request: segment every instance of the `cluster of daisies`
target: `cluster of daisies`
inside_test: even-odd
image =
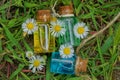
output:
[[[51,28],[50,26],[51,35],[55,36],[53,37],[57,37],[64,36],[65,35],[67,30],[66,29],[64,26],[65,25],[63,21],[59,20],[51,22]],[[75,24],[73,28],[73,32],[76,38],[80,39],[81,37],[81,39],[85,38],[88,34],[89,30],[87,25],[86,27],[86,24],[82,22],[79,22]],[[64,43],[66,44],[61,45],[59,49],[60,56],[63,58],[72,58],[70,57],[74,56],[74,49],[72,45],[73,44],[68,43]]]
[[[46,56],[42,57],[44,56],[36,55],[34,55],[32,51],[27,51],[26,54],[26,56],[29,60],[29,69],[32,69],[33,74],[34,73],[38,71],[41,71],[44,67],[46,64]]]
[[[64,26],[63,27],[64,23],[60,20],[56,20],[58,21],[53,21],[51,22],[51,26],[50,31],[52,36],[53,35],[55,37],[57,37],[65,35],[66,30]],[[82,39],[86,37],[88,34],[89,29],[88,28],[85,24],[86,23],[80,22],[76,24],[75,24],[73,29],[74,33],[74,35],[78,38],[82,38]],[[38,28],[36,20],[32,19],[27,19],[22,25],[23,31],[28,34],[32,34],[33,33],[37,30],[38,30]]]
[[[32,72],[35,73],[37,71],[42,70],[45,64],[45,58],[42,58],[44,57],[38,55],[34,56],[33,53],[34,52],[28,51],[26,54],[27,58],[28,58],[30,63],[29,68],[30,69],[32,69]],[[50,31],[52,36],[53,35],[55,37],[57,37],[65,35],[66,31],[67,31],[65,27],[63,26],[64,24],[65,23],[59,20],[54,20],[56,21],[51,21],[50,25],[51,23]],[[78,39],[82,38],[81,39],[85,38],[88,34],[89,29],[88,28],[85,24],[86,23],[80,22],[78,22],[78,23],[74,25],[73,30],[75,37],[79,38]],[[22,24],[22,28],[24,32],[24,33],[28,34],[32,34],[36,31],[38,30],[38,26],[36,20],[32,19],[28,19]],[[70,57],[74,56],[74,49],[72,45],[68,43],[64,43],[66,44],[61,45],[59,49],[60,56],[63,58],[72,58]]]
[[[64,22],[60,21],[62,20],[56,20],[58,21],[51,22],[51,26],[50,30],[52,35],[55,37],[57,37],[65,35],[66,31],[67,31],[65,27],[63,26],[65,25]],[[75,24],[73,29],[75,37],[79,38],[83,38],[82,39],[86,37],[88,34],[89,29],[88,28],[85,24],[86,23],[80,22],[76,24]]]

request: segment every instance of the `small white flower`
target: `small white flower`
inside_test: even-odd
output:
[[[45,59],[43,57],[39,56],[35,56],[28,62],[30,62],[29,69],[32,69],[32,72],[35,73],[37,71],[39,71],[43,69],[45,64]]]
[[[63,36],[65,34],[66,30],[63,26],[64,26],[63,22],[59,20],[55,21],[57,22],[52,21],[54,22],[51,22],[51,26],[50,30],[51,34],[55,37]]]
[[[36,21],[33,19],[27,19],[22,25],[23,30],[25,33],[30,34],[34,33],[34,30],[35,32],[38,28]]]
[[[74,35],[78,38],[82,38],[82,39],[86,37],[88,34],[89,29],[88,28],[85,24],[85,23],[82,22],[80,23],[75,24],[74,29]]]
[[[71,58],[74,54],[74,50],[72,45],[68,44],[63,44],[65,45],[61,45],[59,51],[62,58]]]
[[[26,56],[28,59],[32,59],[33,57],[34,56],[32,51],[28,51],[26,52]]]

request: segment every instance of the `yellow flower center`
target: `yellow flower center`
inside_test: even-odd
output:
[[[63,52],[65,53],[63,54],[69,55],[70,53],[70,49],[71,48],[67,47],[65,48],[64,48]]]
[[[56,25],[54,28],[55,31],[57,32],[61,31],[61,26],[60,25]]]
[[[31,22],[27,24],[27,28],[31,30],[32,29],[34,28],[33,22],[32,24]]]
[[[40,65],[40,61],[38,60],[34,60],[33,65],[34,67],[38,67]]]
[[[78,27],[77,31],[79,34],[83,34],[85,31],[84,27]]]

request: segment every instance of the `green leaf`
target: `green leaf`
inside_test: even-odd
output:
[[[71,0],[62,0],[62,3],[65,5],[70,5],[71,4]]]
[[[113,2],[111,3],[107,3],[101,6],[103,8],[109,8],[115,6],[120,5],[120,3]]]
[[[120,24],[116,31],[114,39],[114,46],[117,46],[120,42]]]
[[[74,7],[77,8],[78,6],[79,4],[80,6],[80,2],[82,1],[78,0],[73,0]]]
[[[2,51],[2,40],[0,38],[0,54]]]
[[[27,42],[23,39],[24,40],[22,40],[27,51],[33,51]]]
[[[16,71],[13,72],[10,77],[10,80],[14,80],[14,77],[19,74],[20,71],[24,68],[24,64],[19,64],[19,65]]]
[[[103,55],[107,50],[108,52],[108,49],[112,46],[113,42],[113,36],[108,37],[107,39],[103,44],[101,48],[101,51]]]
[[[19,7],[23,7],[22,2],[22,0],[13,0],[15,4],[14,5]]]
[[[10,2],[9,2],[5,3],[5,4],[0,6],[0,11],[3,10],[4,10],[9,7],[10,7]]]
[[[82,14],[81,13],[80,18],[84,19],[88,19],[92,17],[90,16],[93,14],[90,13],[86,13],[88,14]]]
[[[12,63],[13,63],[12,59],[7,56],[9,55],[5,55],[4,57],[5,61]]]
[[[12,53],[14,55],[12,55],[14,59],[16,59],[21,62],[23,62],[19,56],[18,58],[18,55],[15,50],[16,49],[13,49],[11,44],[7,44],[7,49],[9,49]]]
[[[50,80],[51,75],[50,70],[50,63],[51,57],[48,58],[48,59],[46,72],[46,80]],[[50,55],[49,54],[49,56],[50,56]]]
[[[91,78],[87,75],[81,75],[80,77],[75,77],[65,79],[67,80],[91,80]]]
[[[30,79],[27,75],[22,72],[20,72],[22,76],[23,76],[25,80],[30,80]]]
[[[21,51],[23,52],[22,48],[18,42],[13,36],[13,35],[9,30],[3,23],[2,26],[3,24],[3,29],[4,29],[7,37],[12,43],[14,45]]]
[[[14,26],[16,21],[18,20],[16,19],[11,19],[8,23],[9,28],[10,27],[13,27]]]
[[[76,8],[75,12],[76,10],[76,15],[78,15],[82,8],[83,4],[78,4],[80,5]]]
[[[38,5],[34,3],[26,2],[25,0],[24,5],[24,7],[29,8],[37,7]]]

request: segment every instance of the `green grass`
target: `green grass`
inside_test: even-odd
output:
[[[20,71],[27,68],[28,70],[28,62],[25,57],[25,52],[29,50],[33,50],[33,46],[30,46],[32,42],[30,38],[32,37],[30,36],[23,37],[22,34],[23,32],[21,26],[22,24],[26,19],[31,17],[34,18],[36,17],[36,11],[40,9],[51,9],[53,6],[56,0],[1,0],[0,3],[0,80],[9,80],[7,79],[14,80],[37,80],[44,77],[48,80],[103,80],[113,80],[112,78],[114,70],[119,70],[120,72],[120,67],[116,65],[116,61],[117,63],[118,61],[120,50],[120,17],[118,21],[117,21],[108,29],[103,33],[95,38],[86,43],[85,47],[84,47],[80,50],[79,55],[84,58],[88,58],[89,60],[87,71],[86,73],[79,73],[82,75],[78,77],[73,75],[66,75],[54,74],[49,72],[50,66],[50,55],[48,55],[47,65],[46,70],[47,70],[45,75],[38,74],[34,74],[30,72],[26,73]],[[74,11],[79,20],[85,22],[89,27],[90,31],[98,31],[106,26],[120,11],[120,0],[84,0],[81,2],[82,0],[73,0],[72,2],[74,7]],[[7,77],[7,70],[4,70],[8,67],[7,63],[13,64],[18,67],[16,68],[10,66],[11,71],[9,77]],[[60,5],[64,4],[68,4],[67,0],[58,0],[57,4],[56,4],[55,8],[58,9]],[[6,63],[6,67],[2,67],[2,63]],[[91,35],[93,34],[89,34],[89,36]]]

